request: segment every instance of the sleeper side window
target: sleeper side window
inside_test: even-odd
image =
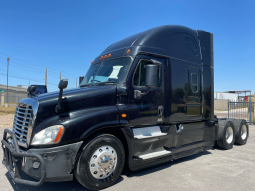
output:
[[[191,38],[186,36],[185,38],[186,42],[194,54],[197,55],[197,47],[195,41]]]
[[[145,87],[146,71],[146,65],[149,64],[153,64],[153,63],[147,60],[141,60],[139,63],[139,64],[136,69],[134,76],[133,81],[134,86],[141,87]],[[158,82],[159,85],[159,66],[157,66]]]
[[[201,93],[200,94],[201,90],[201,86],[200,75],[200,70],[198,69],[189,67],[188,69],[188,73],[189,79],[188,77],[189,85],[189,96],[191,97],[195,97],[199,98]]]

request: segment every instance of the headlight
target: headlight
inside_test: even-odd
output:
[[[54,125],[42,130],[35,135],[33,139],[31,144],[33,145],[50,144],[58,143],[61,139],[62,136],[64,132],[64,126],[60,125]]]

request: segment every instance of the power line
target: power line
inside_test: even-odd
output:
[[[36,70],[26,69],[28,68],[25,69],[22,67],[14,65],[16,67],[23,69],[27,71],[39,72],[43,72],[41,71],[37,71],[39,70],[34,71]],[[5,63],[6,64],[5,62],[0,61],[1,63]],[[13,66],[13,64],[9,64],[12,66]]]
[[[27,78],[19,77],[11,75],[9,75],[10,77],[22,79],[29,80],[31,80],[39,82],[44,82],[42,81],[36,80]],[[8,76],[6,74],[2,73],[0,73],[0,75]]]
[[[27,77],[22,76],[22,75],[11,72],[10,73],[11,75],[15,75],[16,77],[27,78]],[[4,70],[0,69],[2,71],[6,72],[8,71]],[[34,80],[34,78],[29,78],[32,80]],[[39,79],[38,80],[39,82]]]
[[[36,72],[44,72],[42,73],[46,72],[42,69],[40,69],[32,67],[22,64],[11,61],[12,62],[11,65],[15,65],[15,67],[19,67],[17,65],[25,66],[26,68],[23,68],[21,69],[28,70]],[[47,72],[51,72],[55,74],[59,74],[57,72],[49,71]],[[4,59],[6,58],[1,57],[0,58]],[[0,62],[4,63],[6,62],[1,61]],[[30,69],[29,69],[28,68],[32,68]],[[32,69],[33,69],[34,70],[30,70]],[[19,68],[21,68],[20,66]],[[16,64],[13,64],[14,63]],[[34,71],[35,70],[37,71]]]
[[[29,66],[15,62],[11,61],[12,64],[13,62],[15,66],[16,64],[24,66],[27,68],[31,68],[37,70],[42,70],[44,69],[40,69]],[[0,58],[4,59],[6,58],[1,57]],[[43,67],[42,65],[41,67]]]
[[[30,63],[29,62],[23,61],[19,59],[8,55],[4,53],[0,52],[2,54],[12,58],[20,61],[25,63],[35,65],[39,67],[46,67],[44,66],[38,65]],[[76,77],[66,72],[63,73],[67,73],[65,74],[69,75],[76,78]],[[58,69],[51,68],[49,68],[53,70],[60,71]],[[11,61],[14,63],[16,62]],[[1,58],[3,58],[2,56]],[[20,65],[22,65],[21,63]]]
[[[42,73],[45,73],[45,71],[38,71],[39,70],[34,68],[35,70],[32,70],[27,68],[25,69],[23,67],[20,67],[20,66],[16,66],[16,64],[15,64],[15,67],[17,67],[26,70],[26,71],[32,71],[32,72],[42,72]],[[56,76],[51,74],[47,74],[53,77],[55,77],[55,78],[60,78]],[[7,64],[5,62],[2,61],[0,61],[1,63]],[[75,81],[75,80],[70,80],[70,81]],[[51,71],[48,71],[48,72],[51,72]],[[1,59],[2,57],[0,57]],[[53,72],[54,74],[55,72]],[[13,64],[10,64],[13,65]],[[36,70],[36,71],[35,71]]]
[[[38,82],[45,82],[43,81],[32,79],[30,77],[30,79],[22,77],[15,76],[11,75],[9,75],[10,77],[22,79],[35,81]],[[57,84],[50,82],[47,83],[52,85],[59,86]],[[0,75],[8,76],[5,74],[5,73],[0,73]]]

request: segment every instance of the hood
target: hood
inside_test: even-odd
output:
[[[88,108],[97,107],[107,106],[116,104],[116,86],[88,86],[90,87],[85,87],[72,89],[64,90],[63,95],[63,104],[64,110],[61,114],[57,114],[55,111],[56,105],[57,107],[58,101],[59,91],[43,94],[32,98],[38,100],[39,106],[35,123],[35,127],[44,120],[53,116],[60,115],[69,113]]]

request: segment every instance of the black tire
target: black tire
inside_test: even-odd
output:
[[[227,150],[232,148],[235,140],[235,128],[233,122],[228,120],[220,120],[219,122],[218,137],[217,144],[219,147]],[[226,132],[229,126],[230,128],[231,126],[233,133],[233,138],[232,142],[228,143],[226,137]]]
[[[247,140],[249,136],[249,126],[246,121],[247,120],[241,119],[237,119],[233,121],[235,128],[236,132],[235,139],[235,144],[242,145],[246,144]],[[247,133],[245,138],[242,138],[242,126],[244,125],[246,127]]]
[[[79,183],[83,185],[85,187],[92,190],[98,190],[111,186],[119,177],[123,169],[125,161],[125,153],[124,148],[122,144],[119,139],[118,140],[115,136],[108,134],[101,134],[96,136],[86,144],[84,146],[82,150],[78,156],[76,164],[74,171],[74,174]],[[103,179],[98,179],[93,176],[90,171],[90,160],[94,152],[101,147],[106,145],[111,147],[116,151],[117,157],[117,161],[116,166],[114,170],[111,174],[111,175]]]

